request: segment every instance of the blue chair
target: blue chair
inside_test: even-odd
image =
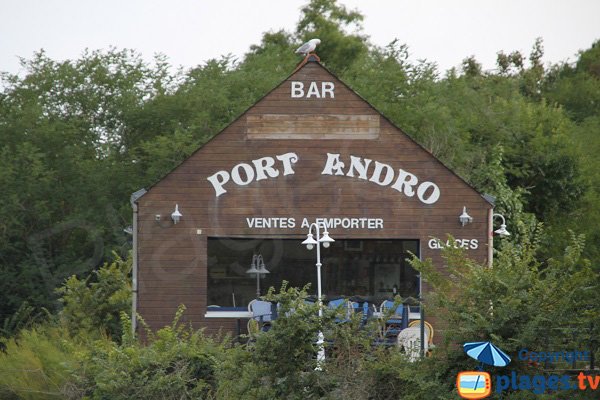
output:
[[[404,321],[405,305],[401,303],[396,305],[394,301],[386,300],[381,303],[380,309],[380,313],[383,315],[387,313],[393,309],[393,312],[390,318],[385,322],[389,324],[393,324],[402,325]]]
[[[277,309],[276,305],[270,302],[259,300],[253,300],[248,304],[248,309],[252,314],[252,320],[257,321],[260,331],[266,331],[270,329],[271,322],[277,318]]]
[[[396,305],[394,301],[386,300],[381,303],[380,312],[383,317],[391,311],[391,315],[385,320],[385,337],[396,337],[400,332],[400,331],[408,326],[408,314],[409,310],[408,306],[401,303]]]
[[[365,300],[360,301],[351,301],[350,306],[351,310],[355,313],[361,313],[361,325],[365,325],[368,319],[372,317],[374,312],[376,309],[374,305]]]
[[[343,306],[347,306],[347,301],[343,298],[335,298],[337,299],[332,299],[327,302],[327,307],[330,309],[337,309]]]
[[[328,301],[327,305],[328,309],[336,311],[342,310],[345,311],[345,318],[336,317],[335,322],[340,323],[349,322],[349,304],[347,300],[343,298],[338,298],[334,299]]]

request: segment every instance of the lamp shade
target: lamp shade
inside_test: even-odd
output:
[[[251,267],[245,272],[248,274],[255,274],[259,273],[259,270],[257,268],[257,256],[255,253],[252,258]]]
[[[505,224],[501,224],[500,228],[495,231],[495,233],[501,236],[510,236],[510,233],[507,231],[506,226]]]
[[[313,237],[312,233],[308,233],[307,236],[307,238],[301,243],[304,245],[310,250],[316,245],[319,243],[313,238]]]
[[[464,206],[463,209],[462,213],[459,217],[459,220],[463,227],[464,226],[473,221],[473,218],[468,214],[466,210],[466,206]]]
[[[267,270],[265,265],[262,261],[258,270],[258,273],[261,274],[268,274],[271,273]]]
[[[335,240],[330,237],[328,232],[326,229],[323,233],[322,237],[318,240],[322,243],[323,243],[323,247],[328,248]]]
[[[250,269],[249,269],[245,272],[248,274],[255,274],[260,273],[256,266],[253,264]]]

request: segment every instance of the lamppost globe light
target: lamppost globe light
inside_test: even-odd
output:
[[[258,270],[258,273],[261,274],[268,274],[271,272],[266,269],[266,266],[262,257],[262,255],[259,255],[260,262],[260,266]]]
[[[500,217],[502,221],[502,222],[499,229],[498,229],[493,232],[497,234],[500,236],[505,237],[510,236],[509,232],[506,228],[506,221],[503,215],[502,214],[494,213],[492,218],[495,217]]]
[[[308,250],[312,250],[317,243],[318,245],[318,243],[313,237],[312,233],[309,232],[307,235],[307,239],[306,239],[301,243],[306,246]]]
[[[246,271],[247,274],[255,274],[259,273],[259,271],[254,264],[253,266],[252,264],[251,268]]]
[[[501,236],[510,236],[509,230],[508,232],[505,224],[501,224],[500,228],[495,231],[495,233]]]
[[[333,241],[334,243],[334,239],[331,238],[327,230],[324,230],[322,237],[319,240],[323,245],[324,248],[328,248]]]

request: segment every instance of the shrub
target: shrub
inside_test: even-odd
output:
[[[76,356],[83,348],[68,338],[68,332],[62,327],[48,323],[43,326],[21,330],[17,336],[4,340],[6,348],[4,353],[0,353],[0,394],[2,398],[28,399],[53,398],[61,399],[65,397],[71,378],[71,371],[77,369],[79,364]]]
[[[111,263],[104,265],[85,279],[79,279],[74,275],[67,279],[64,285],[56,290],[61,295],[60,302],[64,305],[60,314],[60,318],[72,334],[89,333],[97,337],[106,334],[118,341],[122,334],[120,320],[120,312],[130,313],[131,303],[131,287],[130,283],[131,259],[123,260],[115,253],[116,260]]]
[[[178,323],[185,308],[181,306],[172,325],[159,329],[155,334],[149,331],[147,343],[143,343],[125,333],[121,344],[108,340],[99,341],[81,356],[81,361],[85,368],[74,372],[77,389],[74,393],[73,399],[85,396],[94,399],[213,399],[215,383],[215,368],[224,348],[203,335],[201,330],[195,331]],[[123,328],[124,332],[130,332],[129,319],[126,314],[122,314]]]

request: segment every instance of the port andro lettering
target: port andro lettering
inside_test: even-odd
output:
[[[415,197],[424,204],[429,205],[436,203],[440,198],[441,194],[439,186],[433,182],[420,180],[416,175],[401,168],[397,169],[388,164],[366,158],[350,155],[350,159],[345,162],[340,159],[340,154],[334,153],[328,153],[321,175],[342,176],[350,178],[368,181],[379,186],[388,187],[407,197]],[[267,156],[253,160],[247,163],[240,163],[234,166],[230,171],[221,170],[206,178],[214,187],[216,198],[227,192],[226,186],[232,181],[239,186],[245,186],[257,181],[280,178],[281,176],[294,175],[296,166],[300,158],[296,153],[291,152],[274,156]]]

